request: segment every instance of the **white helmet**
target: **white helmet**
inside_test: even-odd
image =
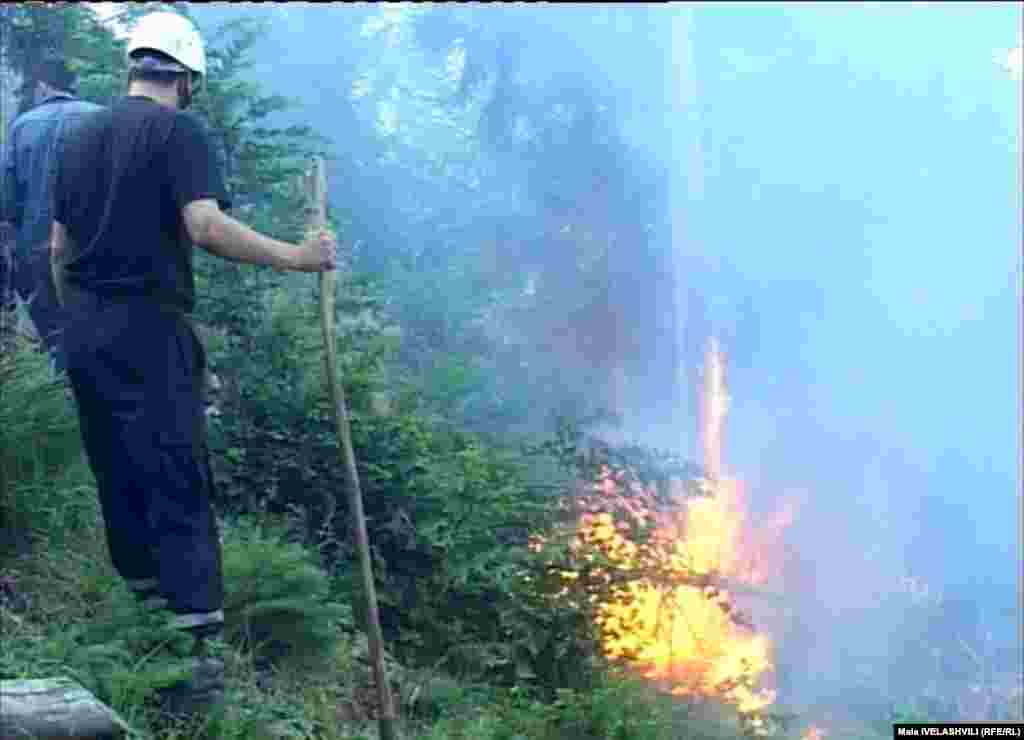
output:
[[[188,70],[205,78],[206,72],[206,57],[202,38],[192,23],[184,16],[171,12],[155,12],[141,18],[132,30],[126,51],[130,64],[133,53],[142,50],[153,50],[164,54],[173,59]],[[167,71],[180,71],[169,67]]]

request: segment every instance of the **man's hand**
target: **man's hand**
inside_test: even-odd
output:
[[[310,232],[298,247],[295,270],[305,272],[323,272],[335,269],[337,262],[337,241],[333,234],[327,229],[321,229]]]

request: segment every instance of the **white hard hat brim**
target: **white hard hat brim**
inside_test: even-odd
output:
[[[204,76],[206,72],[206,59],[204,46],[201,37],[193,24],[185,17],[173,12],[162,11],[142,17],[132,32],[126,51],[129,59],[138,52],[147,49],[153,50],[169,57],[192,72]]]

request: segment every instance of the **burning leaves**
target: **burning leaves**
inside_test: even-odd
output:
[[[769,640],[755,632],[753,622],[738,607],[728,585],[743,569],[744,560],[735,547],[740,540],[742,519],[736,519],[729,496],[684,498],[677,494],[671,506],[659,508],[651,491],[634,491],[630,511],[591,511],[580,514],[573,549],[581,568],[562,572],[568,587],[583,584],[604,586],[598,598],[591,597],[605,657],[629,664],[642,675],[676,696],[716,697],[735,704],[742,713],[756,712],[771,703],[772,693],[758,690],[757,683],[771,668]],[[607,505],[604,495],[613,480],[610,476],[596,485],[596,494],[583,503],[593,510]]]
[[[740,482],[722,477],[722,438],[728,400],[724,376],[724,360],[716,344],[712,343],[705,368],[702,411],[702,447],[709,476],[692,488],[677,480],[666,487],[644,485],[628,474],[605,465],[596,482],[580,491],[569,510],[571,539],[557,572],[561,585],[559,596],[578,599],[592,609],[603,655],[614,662],[623,663],[664,690],[678,696],[715,699],[733,704],[756,730],[762,723],[757,715],[774,701],[774,693],[766,685],[773,671],[771,643],[739,605],[735,592],[750,592],[769,578],[781,531],[793,515],[785,511],[760,529],[750,525]]]

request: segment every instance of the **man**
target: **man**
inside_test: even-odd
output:
[[[50,57],[44,59],[34,70],[35,84],[33,105],[12,122],[6,142],[0,202],[0,221],[9,221],[15,229],[12,253],[7,261],[10,272],[3,280],[10,283],[11,295],[3,295],[4,304],[16,296],[27,305],[36,330],[50,354],[55,370],[63,370],[58,336],[66,319],[56,299],[49,264],[48,246],[51,220],[52,186],[61,141],[68,137],[87,115],[102,110],[100,106],[79,100],[74,96],[75,78],[63,60]]]
[[[210,494],[212,483],[206,450],[202,392],[205,353],[186,317],[195,306],[191,257],[193,243],[222,258],[287,270],[318,272],[335,268],[336,242],[324,232],[297,246],[267,238],[221,212],[230,203],[207,135],[195,119],[183,112],[207,69],[202,39],[189,21],[176,13],[158,12],[140,19],[127,45],[130,73],[127,97],[89,119],[64,150],[55,185],[52,257],[58,292],[75,313],[64,336],[68,375],[79,409],[84,446],[97,481],[110,553],[116,569],[141,598],[162,600],[174,616],[173,626],[192,632],[199,645],[221,630],[223,593],[219,537]],[[191,690],[184,692],[180,711],[189,712],[218,697],[224,666],[213,659],[199,659]]]

